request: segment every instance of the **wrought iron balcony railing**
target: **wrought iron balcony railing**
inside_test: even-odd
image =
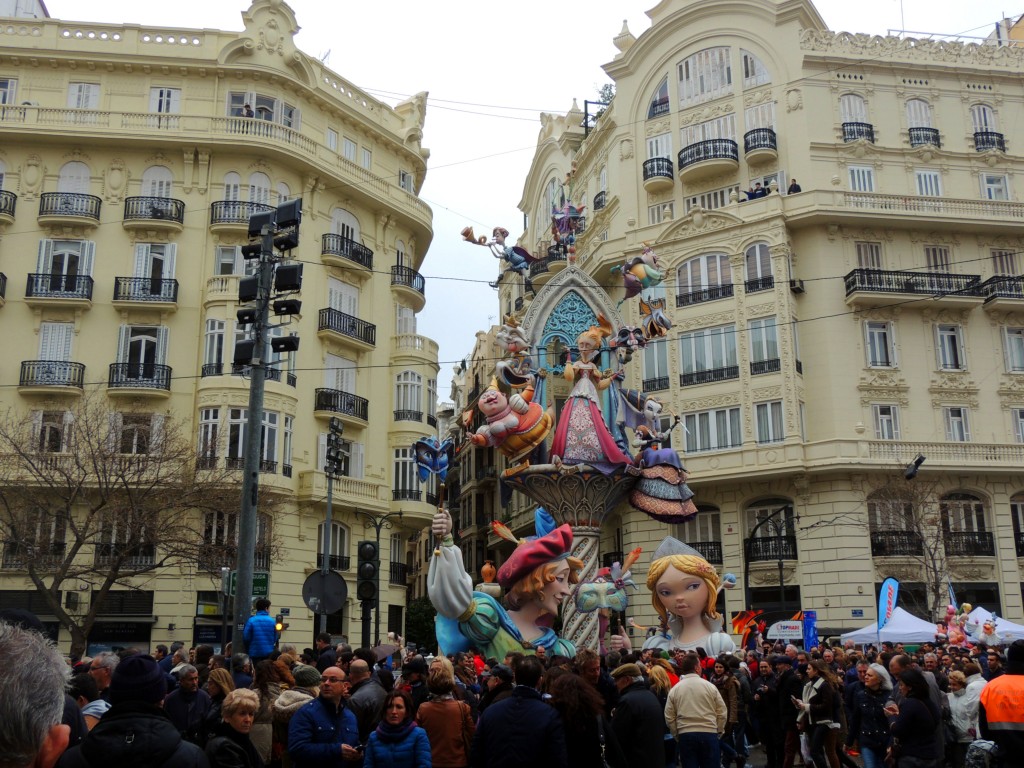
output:
[[[676,295],[676,308],[732,297],[734,294],[734,286],[729,283]]]
[[[980,556],[995,556],[995,546],[993,533],[985,531],[945,531],[943,534],[944,546],[947,556],[975,557]]]
[[[318,388],[315,392],[315,411],[326,411],[354,417],[365,421],[368,417],[368,400],[353,394],[340,390],[325,388]]]
[[[182,224],[185,210],[184,202],[176,199],[161,197],[130,197],[125,199],[124,220],[165,220]]]
[[[753,361],[750,364],[750,369],[751,375],[758,375],[777,372],[781,369],[780,358],[765,359],[767,360]]]
[[[201,377],[218,376],[223,374],[224,365],[221,361],[216,363],[207,363],[202,365],[201,370]]]
[[[425,279],[420,273],[410,267],[395,265],[391,269],[391,284],[403,286],[411,289],[425,296]]]
[[[30,273],[27,280],[26,293],[26,298],[46,298],[84,300],[92,300],[94,281],[91,276],[78,274],[40,273]]]
[[[623,551],[611,551],[603,554],[601,559],[602,567],[611,567],[616,562],[622,563],[623,559]]]
[[[211,204],[211,225],[224,224],[243,224],[247,225],[251,216],[256,213],[272,211],[277,210],[272,206],[260,203],[240,201],[216,201]]]
[[[748,561],[755,562],[775,561],[780,559],[787,560],[797,560],[797,550],[796,537],[791,535],[779,537],[772,535],[768,535],[763,537],[745,538],[745,550]]]
[[[984,296],[979,275],[969,275],[934,272],[899,271],[888,271],[868,269],[855,269],[844,277],[847,297],[856,292],[874,292],[933,295]]]
[[[423,422],[423,412],[414,410],[404,409],[398,409],[393,412],[394,421],[408,421]]]
[[[331,554],[329,557],[329,568],[332,570],[338,570],[347,571],[350,567],[350,556],[346,555],[339,555]],[[317,568],[323,568],[323,552],[317,553]]]
[[[27,570],[30,562],[38,568],[47,568],[51,569],[65,557],[66,546],[64,542],[55,541],[37,546],[29,545],[19,542],[5,542],[3,546],[3,553],[0,565],[3,569],[20,570]]]
[[[120,561],[120,566],[127,569],[146,568],[154,565],[156,561],[155,552],[155,545],[151,543],[141,544],[131,547],[107,542],[98,544],[95,551],[94,565],[98,567],[108,567]]]
[[[347,336],[370,345],[375,345],[376,325],[344,313],[334,308],[324,308],[320,310],[318,330],[329,330]]]
[[[642,384],[644,393],[667,390],[670,385],[670,378],[667,376],[662,376],[649,379],[644,379]]]
[[[77,193],[56,192],[40,194],[39,216],[52,216],[82,218],[92,219],[98,221],[100,217],[101,198],[92,195]]]
[[[368,269],[373,269],[373,251],[365,246],[341,235],[329,233],[322,236],[322,254],[340,256]]]
[[[606,206],[607,192],[603,190],[595,195],[593,203],[593,209],[595,212],[604,209]]]
[[[847,122],[842,124],[843,141],[847,143],[863,139],[874,144],[875,140],[874,130],[872,124],[859,122]]]
[[[993,150],[1005,151],[1006,148],[1003,133],[988,131],[974,132],[974,141],[975,147],[978,152]]]
[[[219,571],[221,567],[234,567],[237,557],[237,547],[233,545],[206,544],[201,546],[198,558],[198,570],[203,571]],[[271,548],[265,545],[257,544],[255,551],[254,567],[258,570],[268,570],[271,563]]]
[[[120,388],[169,390],[172,370],[170,366],[151,363],[122,363],[112,363],[109,368],[108,387],[112,389]]]
[[[745,154],[757,150],[777,150],[777,139],[775,131],[770,128],[757,128],[749,131],[744,135],[744,146]]]
[[[114,301],[159,302],[176,302],[178,293],[178,281],[174,279],[169,279],[138,277],[115,277]]]
[[[933,146],[937,148],[941,147],[940,133],[938,129],[927,127],[909,127],[909,142],[912,147],[925,146]]]
[[[773,275],[764,277],[746,280],[744,284],[745,293],[749,294],[773,289],[775,284]]]
[[[420,501],[422,496],[422,491],[418,489],[406,489],[393,489],[393,501]]]
[[[409,576],[409,569],[407,564],[399,562],[390,562],[389,583],[393,585],[400,586],[407,585]]]
[[[643,181],[647,181],[654,178],[665,178],[670,180],[674,178],[674,172],[670,158],[656,157],[644,161],[642,168]]]
[[[711,139],[692,144],[682,149],[678,154],[678,168],[682,170],[692,165],[709,160],[733,160],[738,162],[739,157],[738,146],[736,142],[730,139]]]
[[[10,191],[0,190],[0,215],[4,215],[14,217],[16,208],[17,196],[16,194]]]
[[[873,556],[877,557],[896,556],[919,556],[923,554],[923,540],[919,533],[911,531],[899,530],[870,531],[871,550]]]
[[[720,565],[724,563],[722,544],[720,541],[706,541],[702,542],[690,542],[690,546],[697,550],[709,563],[716,565]]]
[[[996,275],[985,281],[981,286],[982,294],[985,298],[986,303],[996,299],[1011,299],[1024,300],[1024,278],[1018,276],[1002,275]]]
[[[680,386],[690,386],[724,381],[739,378],[739,369],[738,364],[724,367],[680,374]]]
[[[19,386],[47,386],[83,388],[85,365],[77,362],[61,361],[33,360],[35,361],[22,361],[19,382]]]

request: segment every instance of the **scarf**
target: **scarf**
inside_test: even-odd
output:
[[[418,724],[410,718],[397,725],[392,725],[382,720],[376,729],[377,736],[383,743],[397,743],[403,741]]]
[[[721,688],[724,686],[731,677],[731,673],[727,672],[721,675],[712,674],[710,680],[716,687]]]

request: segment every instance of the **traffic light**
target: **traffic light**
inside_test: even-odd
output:
[[[358,557],[356,594],[360,601],[368,602],[377,600],[379,564],[379,558],[378,545],[372,541],[364,541],[359,543],[357,550]]]
[[[284,630],[286,626],[283,615],[283,614],[278,613],[275,618],[275,631],[279,634]]]

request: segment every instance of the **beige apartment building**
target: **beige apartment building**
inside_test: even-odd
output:
[[[38,452],[61,454],[67,411],[86,397],[104,398],[120,428],[146,431],[171,418],[194,436],[202,466],[241,470],[249,390],[247,369],[233,364],[233,348],[249,334],[237,320],[239,282],[256,264],[242,257],[250,215],[301,197],[300,243],[288,258],[304,264],[301,313],[271,335],[299,335],[298,352],[271,356],[263,419],[260,488],[280,501],[275,515],[260,514],[256,568],[269,572],[272,612],[289,612],[284,640],[310,647],[319,619],[301,601],[302,581],[319,567],[324,535],[331,537],[331,564],[350,584],[348,603],[327,621],[330,632],[360,642],[359,606],[354,597],[356,544],[377,535],[356,512],[377,516],[402,512],[381,536],[380,630],[402,631],[409,567],[409,539],[431,519],[437,488],[419,485],[410,445],[436,428],[437,344],[415,328],[426,298],[421,266],[432,237],[432,210],[418,197],[429,152],[421,146],[425,93],[391,108],[294,46],[297,18],[284,2],[257,0],[240,13],[244,28],[237,31],[154,28],[34,18],[0,19],[0,324],[4,339],[0,378],[0,410],[34,415],[41,428]],[[90,649],[183,641],[220,643],[220,567],[233,567],[239,515],[233,511],[194,517],[210,553],[192,567],[142,576],[115,585],[88,640]],[[0,606],[34,609],[66,648],[69,636],[27,581],[24,544],[5,542],[0,572]],[[327,481],[324,471],[328,424],[332,416],[344,423],[344,475],[334,483],[332,527],[325,532]],[[59,586],[62,604],[72,616],[88,611],[94,583],[75,579]],[[33,551],[64,557],[65,534],[46,524]],[[76,557],[103,559],[116,542],[99,540],[83,547]],[[149,440],[121,440],[123,452],[144,451]],[[134,556],[153,557],[162,544],[154,540]]]
[[[671,439],[688,469],[701,514],[671,531],[628,507],[605,524],[603,552],[613,557],[638,545],[651,553],[668,532],[684,538],[739,582],[723,599],[729,615],[742,609],[815,610],[823,634],[864,625],[875,616],[877,587],[889,575],[903,582],[902,605],[924,617],[947,602],[949,581],[957,598],[1021,620],[1024,553],[1024,203],[1020,202],[1024,159],[1015,128],[1024,120],[1024,49],[999,39],[937,42],[834,32],[807,0],[741,0],[737,2],[664,0],[650,10],[651,27],[636,38],[625,26],[613,40],[618,53],[604,68],[616,87],[614,99],[595,120],[595,105],[574,106],[566,115],[542,114],[537,147],[520,205],[529,222],[518,243],[542,258],[529,274],[534,292],[574,266],[608,289],[614,302],[624,295],[621,277],[610,271],[651,243],[664,279],[651,296],[664,299],[672,327],[628,367],[626,386],[644,389],[682,419]],[[573,266],[563,256],[547,257],[552,211],[566,199],[584,208]],[[522,279],[508,272],[501,280],[501,313],[523,310],[534,296]],[[629,611],[641,625],[655,622],[645,589]],[[624,322],[640,325],[639,300],[621,307]],[[903,480],[905,466],[924,455],[915,479]],[[645,555],[633,572],[642,584],[648,560]]]

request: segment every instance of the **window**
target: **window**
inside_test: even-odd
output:
[[[648,207],[648,225],[656,225],[664,222],[673,220],[674,216],[674,202],[667,202],[665,203],[659,203]]]
[[[239,201],[241,192],[241,178],[239,174],[235,172],[228,172],[224,178],[224,201]]]
[[[276,187],[277,201],[280,204],[288,201],[292,199],[292,195],[289,186],[283,182],[278,182]]]
[[[285,415],[284,419],[283,444],[283,464],[290,468],[292,464],[293,454],[293,441],[294,417]]]
[[[85,109],[94,110],[99,108],[100,88],[99,84],[93,83],[77,83],[71,82],[69,86],[67,102],[67,107],[75,109]]]
[[[331,232],[354,242],[360,242],[360,227],[358,219],[348,210],[340,208],[335,208],[332,212]]]
[[[858,192],[874,192],[874,169],[869,166],[849,166],[849,182],[851,191]]]
[[[261,434],[260,456],[263,467],[266,471],[276,471],[279,424],[279,413],[266,411],[263,414]]]
[[[985,104],[977,104],[972,106],[970,110],[972,119],[973,128],[975,133],[982,132],[997,132],[997,126],[995,116],[991,107]]]
[[[992,249],[991,252],[993,271],[995,275],[1015,276],[1018,274],[1017,265],[1016,252],[1011,250]]]
[[[876,440],[900,440],[900,435],[898,409],[896,405],[877,404],[872,406],[875,435]]]
[[[755,408],[757,427],[757,442],[761,444],[781,442],[785,440],[785,432],[783,420],[783,410],[781,400],[756,404]]]
[[[300,121],[299,111],[295,107],[269,95],[257,93],[253,91],[233,91],[228,93],[227,104],[227,112],[230,117],[242,117],[244,107],[247,103],[253,110],[255,119],[265,121],[278,123],[285,126],[298,129]]]
[[[772,277],[772,271],[770,253],[767,243],[755,243],[747,248],[745,252],[746,280],[748,281],[770,280]]]
[[[678,66],[679,92],[680,108],[700,103],[732,93],[731,50],[727,47],[718,47],[703,50],[683,60]]]
[[[748,507],[746,511],[747,531],[757,538],[772,538],[778,535],[791,536],[795,535],[795,518],[792,504],[789,500],[776,498],[760,501]],[[769,518],[778,522],[780,530],[776,529],[771,523],[761,524]]]
[[[669,102],[669,94],[668,77],[666,76],[659,85],[652,96],[648,111],[648,117],[649,119],[669,112],[670,107]]]
[[[603,192],[607,192],[607,166],[602,166],[599,172],[599,178],[598,182],[599,190]]]
[[[158,377],[156,366],[164,364],[166,359],[168,330],[165,326],[135,326],[121,325],[119,333],[118,354],[117,363],[125,364],[124,378],[150,380]]]
[[[845,94],[840,97],[840,111],[842,123],[869,123],[866,102],[859,94]]]
[[[406,259],[406,247],[404,242],[400,239],[395,242],[396,258],[396,266],[407,266]]]
[[[200,468],[212,468],[220,451],[219,442],[220,408],[205,408],[200,410],[198,446],[197,450]]]
[[[295,129],[299,129],[299,110],[291,104],[283,103],[280,108],[281,120],[281,124],[287,127]]]
[[[228,433],[227,456],[229,469],[241,469],[244,461],[247,421],[248,415],[246,410],[238,408],[229,408],[228,413]],[[260,455],[263,471],[276,471],[279,414],[271,411],[264,411],[261,428]]]
[[[865,269],[882,269],[881,242],[856,242],[855,245],[856,250],[858,267]]]
[[[1012,417],[1015,440],[1020,443],[1024,443],[1024,408],[1016,408],[1012,410]]]
[[[343,138],[342,151],[342,156],[347,160],[354,163],[356,161],[357,143],[346,137]]]
[[[27,569],[32,561],[38,566],[54,568],[65,555],[65,545],[67,517],[53,510],[35,507],[26,510],[15,518],[6,527],[3,548],[3,568]]]
[[[921,196],[934,197],[941,197],[942,195],[940,175],[939,171],[919,169],[915,171],[915,177],[917,194]]]
[[[84,162],[72,161],[63,165],[60,170],[58,180],[58,191],[63,192],[85,194],[89,193],[91,182],[91,173],[89,168]]]
[[[143,278],[149,283],[141,288],[142,292],[155,297],[160,297],[171,301],[174,297],[174,286],[171,282],[175,276],[176,252],[176,243],[136,243],[133,276],[137,278]]]
[[[735,114],[729,114],[718,118],[682,128],[681,133],[681,141],[684,148],[703,141],[715,139],[725,139],[736,140]]]
[[[906,110],[908,125],[909,128],[932,128],[931,111],[930,103],[921,99],[909,99],[906,103]]]
[[[953,324],[940,324],[935,327],[936,339],[937,363],[940,370],[962,370],[966,368],[961,326]]]
[[[394,479],[393,494],[399,499],[415,500],[420,498],[420,490],[418,477],[416,469],[414,448],[396,448],[394,452]]]
[[[342,461],[340,474],[348,477],[363,478],[364,455],[363,444],[342,439],[341,450]],[[317,471],[323,471],[326,464],[327,438],[328,436],[326,432],[319,433]]]
[[[779,360],[776,319],[775,317],[768,317],[749,321],[748,327],[751,349],[751,360],[755,363]]]
[[[329,353],[325,356],[324,387],[348,393],[356,393],[356,361],[347,358]]]
[[[405,170],[399,170],[399,185],[402,189],[411,194],[415,194],[414,184],[415,182],[413,174]]]
[[[390,563],[403,563],[405,558],[404,546],[402,542],[403,538],[401,534],[392,534],[390,538],[389,557]]]
[[[1007,327],[1004,332],[1005,338],[1006,367],[1008,372],[1024,372],[1024,328],[1016,327]]]
[[[695,373],[737,366],[736,331],[732,324],[723,326],[703,329],[681,335],[682,373]]]
[[[72,341],[74,337],[74,324],[63,322],[41,322],[39,332],[39,359],[43,361],[58,361],[63,362],[71,360],[72,346]]]
[[[249,201],[253,203],[269,204],[271,184],[269,177],[265,174],[261,172],[252,173],[249,179]]]
[[[361,151],[361,166],[365,169],[370,170],[372,167],[372,151],[369,149],[364,147]]]
[[[240,246],[218,246],[216,250],[215,275],[253,275],[259,263],[259,259],[243,259],[241,253]]]
[[[981,181],[982,195],[983,199],[1003,201],[1009,200],[1007,176],[998,174],[980,173]]]
[[[69,449],[73,418],[71,412],[59,411],[38,411],[33,413],[38,439],[37,446],[39,453],[66,453]]]
[[[643,391],[648,392],[668,389],[670,382],[667,355],[669,342],[665,339],[657,339],[649,342],[643,350]]]
[[[150,166],[145,169],[142,178],[141,191],[144,196],[169,198],[172,194],[173,174],[169,169],[163,166]]]
[[[415,312],[410,308],[396,304],[396,333],[400,335],[409,334],[416,334],[417,325]]]
[[[400,411],[411,412],[422,416],[422,376],[412,371],[404,371],[395,378],[395,410]]]
[[[895,367],[895,353],[893,343],[893,328],[891,322],[879,321],[866,321],[865,325],[867,364],[871,367]]]
[[[971,494],[963,493],[952,493],[943,497],[940,501],[940,517],[944,531],[965,532],[984,532],[988,530],[985,503],[979,498]]]
[[[926,265],[929,271],[947,273],[951,272],[951,264],[950,249],[945,246],[931,246],[925,246]]]
[[[352,317],[358,317],[359,309],[359,291],[356,287],[335,278],[328,278],[328,307],[339,311]]]
[[[730,290],[721,294],[725,296],[732,295],[732,277],[730,261],[727,254],[705,254],[686,261],[677,269],[677,286],[680,294],[687,294],[711,288],[724,287],[728,286]]]
[[[158,414],[117,413],[112,415],[119,453],[134,455],[148,455],[154,446],[155,439],[162,425],[162,416]]]
[[[647,138],[647,159],[660,158],[671,158],[672,147],[671,144],[671,134],[666,133]]]
[[[181,89],[161,86],[150,88],[149,111],[157,115],[149,120],[149,126],[157,128],[177,128],[179,124],[177,115],[181,112]]]
[[[734,407],[686,414],[683,419],[686,452],[695,452],[742,447],[741,431],[740,407]]]
[[[970,440],[970,433],[968,415],[968,409],[964,407],[957,407],[944,407],[943,412],[946,434],[946,440],[952,442],[966,442]]]
[[[741,55],[743,67],[743,84],[744,88],[749,88],[766,83],[771,82],[771,78],[770,74],[758,57],[748,51],[741,49]]]
[[[337,131],[329,127],[326,131],[326,143],[329,150],[333,152],[336,152],[338,148],[338,143],[339,135]]]
[[[699,514],[689,519],[685,522],[674,525],[672,535],[681,541],[690,543],[705,542],[721,543],[721,531],[720,510],[716,507],[703,505],[699,505]]]
[[[81,283],[80,277],[91,277],[95,251],[95,243],[91,241],[45,239],[40,241],[37,262],[37,274],[44,276],[37,280],[34,285],[50,293],[66,293],[77,294],[82,292],[85,286]]]
[[[349,558],[348,529],[342,524],[332,520],[330,534],[330,553],[332,561],[339,562],[333,558]],[[322,556],[324,549],[324,532],[326,523],[320,523],[318,526],[317,541],[317,552],[318,556]],[[341,567],[339,566],[332,563],[332,567]]]
[[[427,379],[427,405],[428,423],[436,424],[438,392],[436,379]]]
[[[13,79],[4,78],[0,80],[0,105],[12,105],[16,103],[17,84],[17,80]]]
[[[744,122],[745,130],[762,129],[775,129],[775,102],[771,101],[769,102],[747,107],[744,111]]]

